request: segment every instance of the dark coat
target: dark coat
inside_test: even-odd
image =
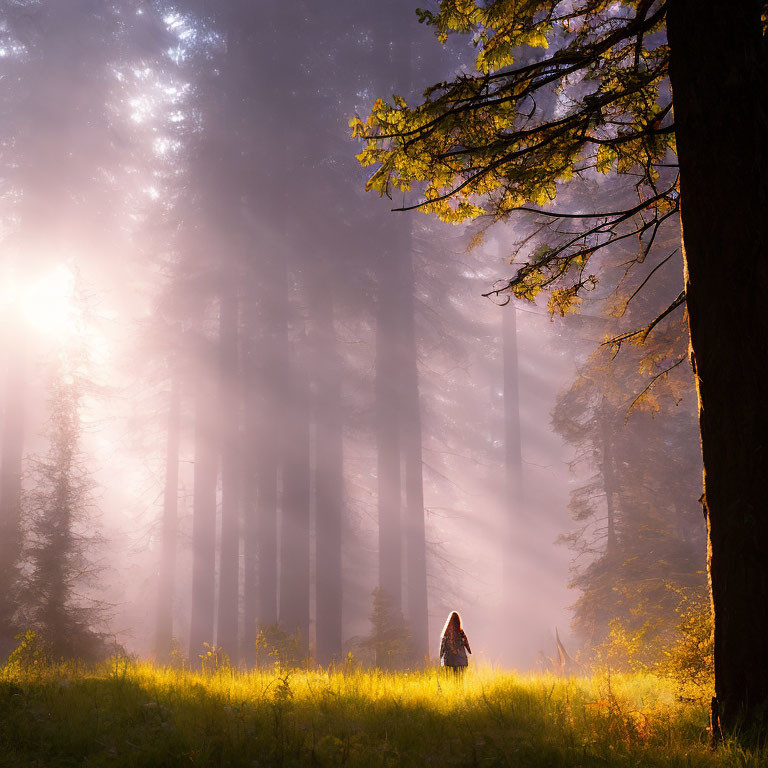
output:
[[[464,667],[468,666],[467,652],[472,653],[466,636],[463,630],[460,630],[458,636],[450,632],[446,632],[441,639],[440,653],[441,665],[449,667]]]

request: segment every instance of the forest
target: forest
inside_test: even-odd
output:
[[[762,510],[768,466],[766,393],[768,238],[760,222],[768,205],[768,3],[761,0],[449,0],[307,3],[296,0],[0,0],[0,766],[768,766],[768,519]]]

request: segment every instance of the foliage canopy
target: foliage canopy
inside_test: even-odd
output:
[[[495,291],[532,299],[543,289],[552,289],[551,310],[563,313],[578,306],[580,292],[595,285],[595,277],[586,270],[592,255],[605,246],[637,235],[644,244],[635,260],[641,263],[650,249],[661,224],[678,213],[678,181],[671,93],[668,80],[669,50],[665,33],[666,3],[652,0],[563,2],[548,0],[478,2],[443,0],[437,12],[419,11],[420,21],[433,27],[442,42],[451,34],[472,34],[477,51],[475,70],[426,89],[423,103],[411,107],[396,94],[390,103],[377,99],[367,119],[351,119],[353,134],[366,142],[358,158],[363,166],[377,166],[366,187],[388,197],[395,191],[422,190],[424,199],[397,210],[418,208],[455,224],[481,216],[492,223],[518,210],[541,214],[554,228],[567,221],[566,231],[558,229],[556,242],[530,251],[516,275]],[[591,212],[563,212],[552,206],[562,183],[614,171],[628,182],[629,192],[614,209]],[[536,47],[547,52],[537,58]]]

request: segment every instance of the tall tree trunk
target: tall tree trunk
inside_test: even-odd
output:
[[[258,602],[257,625],[262,627],[278,623],[278,517],[280,468],[285,437],[286,389],[289,379],[287,357],[287,279],[284,252],[272,251],[265,260],[260,278],[262,284],[259,296],[259,359],[252,362],[258,369],[261,414],[258,415],[258,433],[254,436],[256,448],[254,460],[258,490],[256,523],[254,530],[257,547],[257,562]]]
[[[402,607],[402,545],[401,512],[402,502],[399,415],[399,379],[397,345],[399,334],[399,308],[397,304],[398,296],[391,262],[382,266],[380,276],[376,328],[375,396],[376,400],[377,476],[379,565],[379,587],[391,598],[393,610],[400,611]]]
[[[617,490],[613,449],[613,434],[610,404],[604,396],[599,413],[602,456],[601,471],[606,501],[606,540],[605,557],[611,557],[615,554],[617,541],[616,532],[616,494]]]
[[[9,354],[5,386],[5,395],[2,429],[2,451],[0,469],[0,658],[11,649],[15,632],[15,615],[18,605],[19,574],[18,569],[22,545],[21,522],[22,459],[23,455],[25,415],[26,362],[23,341],[19,340]]]
[[[217,481],[216,400],[215,388],[212,384],[211,366],[208,354],[204,354],[197,376],[197,387],[195,401],[195,441],[192,549],[192,594],[190,640],[190,656],[193,660],[203,651],[203,643],[214,643],[215,577]],[[208,341],[202,340],[202,344],[207,348]]]
[[[403,552],[404,526],[407,533],[408,519],[403,519],[402,459],[403,455],[402,409],[400,380],[404,351],[402,310],[409,300],[402,292],[412,290],[412,286],[405,281],[404,258],[410,259],[411,239],[410,227],[408,221],[394,221],[389,216],[381,222],[380,239],[383,244],[378,271],[376,330],[375,415],[377,450],[378,539],[379,547],[379,587],[392,599],[391,609],[401,613],[403,605]],[[404,0],[391,0],[387,6],[389,26],[374,41],[374,55],[376,60],[388,62],[386,90],[406,94],[411,87],[411,40],[397,29],[396,19],[401,12],[407,12]],[[416,507],[414,476],[411,472],[412,493],[411,500]]]
[[[221,480],[222,484],[220,562],[217,645],[222,647],[235,665],[238,660],[239,577],[240,519],[240,474],[238,356],[238,312],[239,304],[236,290],[227,285],[222,292],[220,303],[219,375],[219,394],[220,398],[219,415],[221,458]]]
[[[286,411],[285,438],[283,446],[280,546],[280,602],[279,617],[282,628],[299,637],[302,649],[306,651],[309,643],[310,511],[310,421],[309,389],[303,364],[305,343],[300,343],[294,354],[290,383],[287,388],[288,399]]]
[[[427,579],[422,447],[421,412],[419,392],[417,346],[415,327],[415,286],[412,256],[412,238],[408,236],[405,249],[400,257],[403,263],[401,296],[403,304],[402,319],[402,366],[400,377],[402,401],[400,405],[402,447],[405,475],[405,530],[407,619],[412,638],[414,657],[419,663],[429,657]]]
[[[260,264],[258,275],[253,275],[260,285],[244,301],[244,315],[245,321],[243,363],[245,398],[244,409],[243,462],[245,590],[245,606],[243,651],[248,662],[256,662],[255,643],[260,628],[278,623],[278,514],[280,466],[285,427],[286,351],[287,341],[285,311],[285,277],[280,267],[276,269],[274,260]]]
[[[278,505],[278,478],[279,464],[277,450],[279,446],[280,437],[274,422],[275,414],[271,411],[263,417],[267,425],[260,435],[260,442],[256,456],[258,483],[258,495],[257,524],[256,528],[258,573],[258,625],[262,627],[276,623],[278,619],[277,597],[278,541],[277,513]],[[270,409],[275,405],[270,402],[266,407]]]
[[[316,288],[310,297],[314,337],[316,390],[314,403],[315,439],[314,461],[315,479],[316,603],[316,659],[323,666],[342,659],[342,527],[344,504],[341,361],[336,344],[330,286],[326,285],[320,291]]]
[[[681,179],[681,211],[692,362],[697,386],[704,470],[704,504],[708,527],[708,556],[714,615],[715,687],[723,727],[732,732],[739,727],[764,731],[768,721],[768,640],[768,570],[765,565],[768,542],[768,515],[765,510],[765,485],[768,474],[768,410],[765,406],[768,321],[764,303],[768,278],[768,229],[761,223],[768,208],[768,135],[766,53],[758,0],[745,0],[727,6],[727,23],[715,24],[724,14],[724,5],[713,0],[674,0],[669,4],[668,23],[676,130]]]
[[[158,661],[167,662],[170,658],[173,639],[173,602],[174,598],[177,548],[180,422],[180,389],[178,376],[174,374],[171,380],[171,390],[169,396],[162,526],[161,557],[159,576],[156,623],[155,654]]]
[[[257,299],[248,293],[243,304],[244,321],[243,344],[243,412],[242,463],[244,590],[244,618],[242,655],[247,665],[252,665],[256,658],[255,644],[258,632],[260,604],[259,560],[259,538],[261,523],[260,491],[262,486],[277,489],[276,476],[259,464],[264,438],[264,424],[265,403],[259,357],[263,346],[263,333],[259,330],[260,325]],[[276,492],[272,506],[274,520],[276,517]],[[276,608],[272,617],[270,623],[276,620]]]
[[[520,571],[516,557],[517,553],[521,551],[520,538],[524,534],[522,480],[523,482],[519,392],[519,363],[517,339],[516,307],[512,303],[502,310],[502,329],[504,432],[504,487],[506,515],[505,532],[501,539],[504,550],[502,554],[502,602],[506,610],[519,612],[521,606],[517,604],[514,598],[520,588]]]

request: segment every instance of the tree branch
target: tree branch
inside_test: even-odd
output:
[[[612,338],[605,341],[601,344],[606,345],[616,346],[618,351],[622,343],[640,337],[640,344],[644,343],[651,331],[666,317],[677,308],[685,303],[686,297],[684,289],[673,302],[661,313],[648,324],[644,327]]]
[[[633,409],[651,389],[662,377],[666,377],[669,373],[687,359],[687,355],[682,355],[677,361],[664,370],[654,376],[641,393],[637,395],[628,408],[626,414],[624,424],[628,421],[630,414]]]

